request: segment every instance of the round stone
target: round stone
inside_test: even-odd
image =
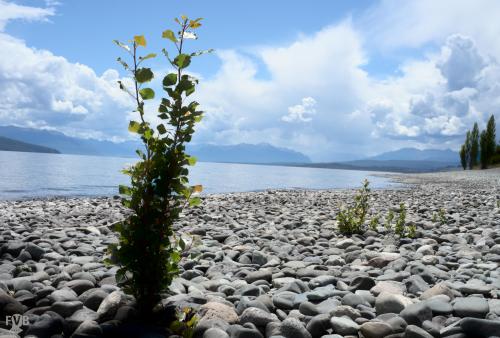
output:
[[[392,333],[393,333],[392,327],[390,325],[383,322],[370,321],[370,322],[363,323],[360,327],[361,332],[365,338],[383,338]]]
[[[281,332],[284,337],[311,338],[312,338],[311,334],[309,332],[304,326],[301,321],[295,318],[287,318],[282,322],[281,327]]]
[[[489,306],[487,300],[483,298],[477,297],[466,297],[464,298],[456,298],[453,303],[453,310],[456,315],[460,317],[467,317],[484,318],[489,311]]]
[[[229,338],[229,335],[224,331],[218,328],[211,328],[207,330],[206,330],[203,335],[203,338]]]
[[[397,294],[393,294],[385,292],[382,292],[376,299],[375,306],[377,314],[392,313],[399,314],[404,308],[412,303],[411,299],[401,295]]]
[[[357,334],[358,330],[359,330],[360,326],[350,318],[346,316],[342,316],[344,317],[333,317],[330,319],[330,323],[335,333],[337,333],[341,335],[353,335]]]
[[[234,308],[228,305],[217,302],[209,302],[201,306],[199,313],[200,317],[205,320],[214,319],[220,319],[230,324],[238,322],[238,316]]]
[[[244,324],[245,323],[252,323],[259,327],[264,327],[270,322],[279,321],[276,315],[263,310],[259,308],[251,307],[245,309],[239,318],[240,323]]]
[[[460,321],[460,326],[465,333],[471,336],[479,338],[485,338],[495,336],[500,336],[500,321],[495,320],[491,320],[472,318],[465,318]]]

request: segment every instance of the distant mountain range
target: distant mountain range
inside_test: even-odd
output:
[[[135,157],[135,149],[141,148],[142,144],[138,141],[130,141],[119,143],[89,139],[83,139],[67,136],[60,132],[10,126],[0,126],[0,136],[19,141],[38,145],[45,147],[51,148],[65,154],[91,155],[106,156],[131,157]],[[189,144],[187,148],[188,152],[198,158],[199,161],[214,162],[249,163],[267,164],[272,163],[307,163],[311,162],[309,158],[301,153],[288,149],[275,147],[269,144],[263,143],[255,145],[249,144],[225,145],[219,145],[203,144],[199,145]]]
[[[299,152],[284,148],[279,148],[266,143],[256,144],[242,144],[233,145],[215,145],[209,144],[193,145],[189,145],[187,149],[189,153],[197,157],[199,161],[214,162],[251,163],[260,164],[267,164],[272,163],[276,164],[287,163],[310,163],[311,161],[307,156]]]
[[[41,146],[12,139],[5,137],[0,136],[0,151],[10,151],[25,152],[48,153],[60,153],[56,150],[48,147]]]
[[[374,156],[359,160],[328,163],[316,163],[306,164],[303,166],[311,167],[337,169],[360,170],[380,171],[403,172],[427,172],[458,169],[459,165],[459,157],[458,153],[449,149],[444,150],[432,149],[421,150],[414,148],[403,148],[398,150],[387,152]]]
[[[411,173],[429,172],[440,171],[454,170],[459,168],[459,166],[451,163],[434,161],[416,161],[394,160],[381,161],[373,160],[356,160],[358,161],[323,163],[314,163],[299,165],[305,167],[352,170],[375,171]]]
[[[266,143],[256,144],[242,144],[233,145],[191,144],[187,146],[188,153],[197,157],[199,161],[214,162],[264,164],[278,164],[292,166],[344,169],[407,172],[420,172],[455,169],[459,167],[459,157],[457,152],[448,149],[444,150],[429,149],[423,150],[412,148],[404,148],[359,160],[339,162],[313,163],[306,155],[293,150],[276,147]],[[131,157],[135,157],[135,149],[142,147],[141,141],[130,141],[118,143],[71,137],[59,132],[9,126],[0,126],[0,150],[47,152],[58,152],[68,154]]]
[[[459,164],[459,157],[458,152],[447,149],[446,150],[430,149],[421,150],[414,148],[401,148],[401,149],[393,151],[386,152],[375,156],[366,158],[365,160],[388,161],[394,160],[403,161],[428,161],[443,162],[450,163]]]
[[[67,154],[88,155],[128,157],[134,156],[134,149],[136,149],[139,143],[137,142],[130,142],[116,143],[108,141],[102,141],[91,139],[83,139],[67,136],[60,132],[10,126],[0,126],[0,135],[5,137],[24,142],[38,145],[55,149],[61,153]]]

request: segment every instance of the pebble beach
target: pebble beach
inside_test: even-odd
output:
[[[181,272],[162,299],[163,308],[194,308],[199,319],[193,336],[207,338],[357,338],[429,338],[433,337],[464,338],[500,337],[500,168],[480,171],[457,171],[425,174],[391,175],[391,179],[404,184],[405,188],[370,191],[370,217],[380,216],[378,229],[349,237],[341,235],[337,228],[336,216],[341,207],[353,200],[356,190],[278,190],[203,196],[201,206],[186,210],[176,228],[184,236],[196,258],[190,259],[187,253],[181,261]],[[145,329],[133,325],[136,314],[133,299],[118,287],[115,278],[116,267],[103,264],[107,246],[117,241],[112,225],[128,215],[117,197],[0,201],[0,337],[168,337],[168,329],[157,327]],[[389,210],[398,213],[400,202],[407,206],[406,222],[416,225],[416,238],[400,238],[383,226]],[[12,329],[12,316],[18,314],[29,319],[16,333]]]

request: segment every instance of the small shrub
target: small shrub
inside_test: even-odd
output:
[[[365,222],[369,206],[368,202],[370,195],[369,182],[365,180],[362,187],[358,191],[354,200],[354,204],[350,207],[344,208],[340,210],[337,216],[338,227],[340,232],[345,235],[360,234],[366,230]],[[385,218],[385,222],[384,226],[387,232],[391,233],[393,232],[400,237],[405,237],[412,238],[416,237],[416,226],[412,223],[407,225],[406,222],[407,209],[404,203],[400,203],[400,208],[394,228],[392,224],[395,217],[394,211],[390,210]],[[374,231],[378,231],[378,227],[380,223],[380,215],[375,215],[370,220],[367,228]]]
[[[409,238],[415,238],[416,236],[416,225],[414,223],[410,223],[407,228],[407,232],[406,236]]]
[[[443,225],[447,224],[447,220],[445,214],[446,213],[444,209],[442,208],[441,208],[437,211],[439,212],[434,212],[431,219],[433,223],[439,223],[442,225]]]
[[[412,223],[407,224],[406,219],[407,213],[407,209],[404,203],[400,203],[399,213],[394,226],[394,229],[392,229],[392,222],[395,216],[393,212],[389,210],[389,213],[386,219],[386,223],[385,225],[386,229],[390,232],[394,231],[394,234],[398,235],[401,239],[403,237],[412,238],[416,238],[416,224]]]
[[[161,98],[158,110],[158,118],[163,122],[153,127],[145,118],[145,101],[155,99],[154,89],[145,86],[155,77],[153,71],[143,65],[145,61],[157,56],[153,53],[139,55],[139,50],[146,47],[146,40],[144,36],[136,36],[127,44],[115,41],[117,45],[125,50],[130,58],[127,62],[118,57],[118,62],[131,74],[132,86],[128,88],[123,82],[119,82],[120,88],[132,97],[136,105],[137,121],[130,121],[128,130],[138,135],[142,141],[143,147],[135,152],[139,155],[139,162],[122,171],[131,178],[131,186],[120,186],[119,191],[123,198],[121,203],[132,211],[132,215],[115,227],[120,237],[118,243],[109,246],[113,261],[120,265],[115,278],[124,291],[135,296],[140,314],[146,318],[158,302],[162,291],[166,290],[179,271],[178,264],[181,258],[181,251],[185,249],[186,245],[182,238],[176,238],[173,227],[181,212],[187,205],[194,206],[200,203],[200,198],[192,196],[201,191],[201,185],[190,186],[188,180],[188,166],[195,165],[196,159],[185,153],[185,144],[191,141],[195,124],[202,119],[202,111],[198,110],[199,103],[188,98],[195,90],[198,80],[184,72],[194,57],[206,53],[202,52],[185,53],[186,39],[197,38],[193,31],[201,25],[200,19],[191,20],[184,16],[175,20],[179,26],[177,34],[169,29],[163,32],[162,37],[172,42],[175,48],[175,55],[170,56],[167,51],[162,49],[172,71],[163,78],[162,85],[167,97]]]
[[[32,269],[29,265],[25,264],[22,264],[17,266],[16,267],[14,271],[14,275],[17,276],[21,273],[26,272],[32,273]]]
[[[380,223],[380,219],[379,215],[375,215],[370,221],[369,226],[370,230],[377,231],[378,227],[378,226]]]
[[[445,215],[445,210],[442,208],[440,208],[438,212],[438,218],[441,225],[443,225],[447,224],[447,219]]]
[[[340,232],[345,235],[359,234],[363,233],[364,229],[364,225],[369,206],[368,202],[370,194],[369,181],[365,178],[362,188],[359,189],[354,199],[354,205],[351,207],[344,208],[340,210],[337,216],[338,227]]]
[[[400,203],[400,209],[398,218],[396,221],[394,229],[395,233],[401,237],[404,237],[406,233],[406,207],[404,203]]]
[[[388,232],[392,230],[392,223],[394,219],[394,212],[391,210],[389,210],[387,217],[386,215],[386,220],[384,226]]]

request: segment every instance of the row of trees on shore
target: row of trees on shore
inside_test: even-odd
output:
[[[460,154],[461,164],[464,170],[469,169],[475,169],[479,164],[481,169],[486,169],[488,166],[497,162],[497,155],[499,146],[496,143],[496,131],[494,114],[489,118],[485,131],[484,129],[480,134],[477,122],[474,125],[471,131],[467,131],[465,141],[460,150]]]

